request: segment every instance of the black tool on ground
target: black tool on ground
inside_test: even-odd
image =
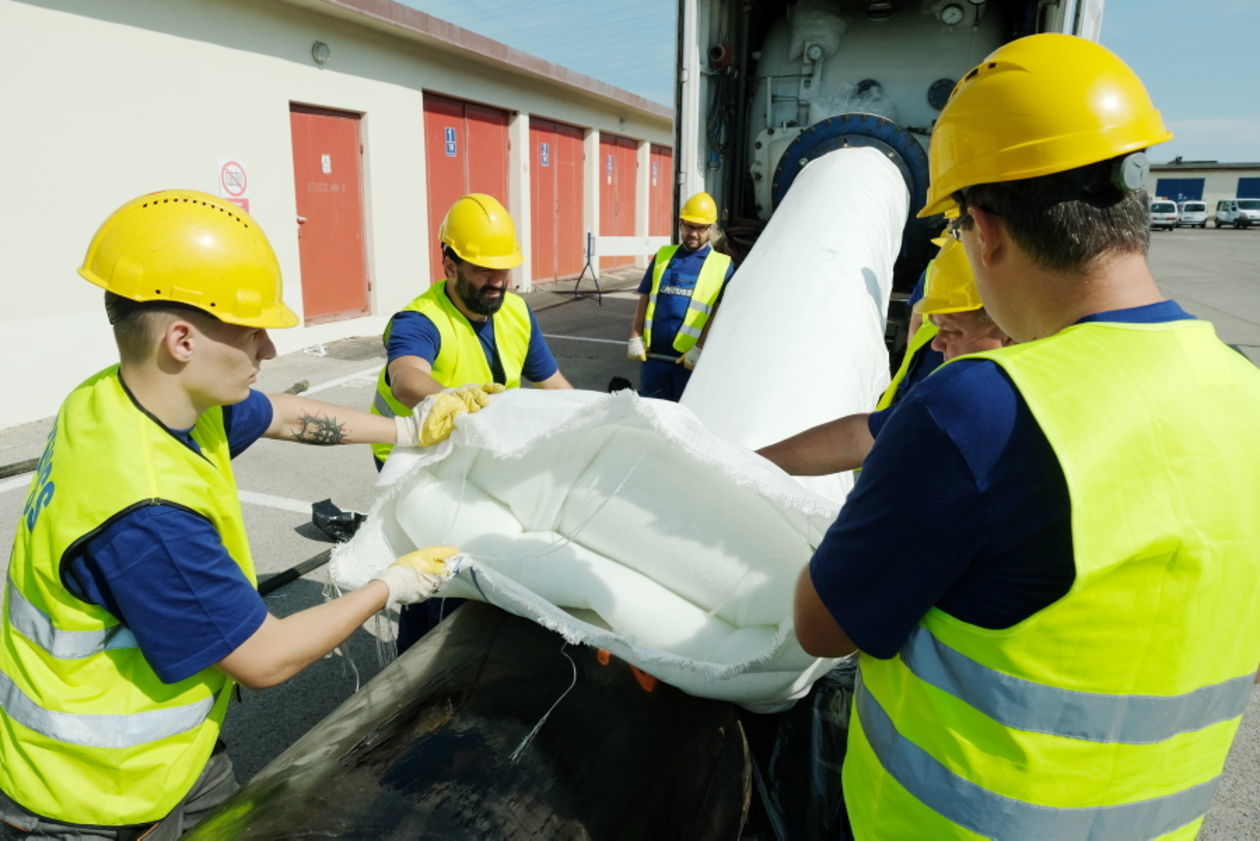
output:
[[[349,511],[343,511],[328,498],[312,504],[312,523],[331,540],[338,543],[348,541],[354,534],[367,517],[365,513]],[[330,548],[260,582],[258,587],[259,593],[265,596],[290,582],[327,563],[332,555]]]
[[[607,393],[614,393],[618,391],[629,389],[634,391],[633,386],[630,380],[624,377],[619,376],[615,376],[610,379],[607,388]]]
[[[285,585],[300,578],[305,574],[327,563],[331,557],[331,549],[326,549],[318,554],[260,582],[258,586],[259,595],[265,596]]]
[[[312,524],[319,529],[331,539],[336,542],[346,542],[352,537],[366,518],[366,514],[352,511],[344,511],[328,499],[312,503]]]

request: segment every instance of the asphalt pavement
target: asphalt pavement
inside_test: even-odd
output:
[[[371,503],[376,475],[367,447],[317,448],[263,439],[235,461],[256,566],[263,582],[325,551],[332,543],[311,522],[311,504],[327,498],[346,511],[366,511]],[[386,665],[394,636],[391,622],[381,618],[355,633],[342,648],[280,687],[260,692],[245,691],[230,713],[224,735],[243,783]],[[1260,230],[1210,229],[1152,233],[1151,264],[1163,291],[1195,315],[1214,321],[1222,338],[1260,365],[1260,296],[1256,268],[1260,263]],[[631,269],[606,273],[601,280],[602,295],[598,299],[589,276],[575,297],[573,281],[551,284],[526,295],[566,376],[578,388],[604,391],[613,377],[624,377],[637,386],[637,365],[624,359],[625,338],[637,299],[634,289],[642,272]],[[379,336],[368,336],[308,348],[265,363],[257,386],[266,391],[298,390],[331,403],[364,408],[370,404],[383,354]],[[1260,841],[1260,693],[1256,691],[1200,838],[1209,841]],[[284,616],[319,602],[327,590],[326,568],[320,566],[265,597],[273,614]],[[38,456],[52,421],[44,420],[0,430],[0,468]],[[0,477],[0,541],[10,545],[30,474]],[[7,569],[8,555],[0,559],[0,571]]]

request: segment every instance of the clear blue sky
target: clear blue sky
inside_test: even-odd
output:
[[[1260,162],[1260,52],[1255,45],[1260,32],[1260,0],[1109,0],[1104,7],[1101,41],[1132,66],[1143,79],[1176,138],[1152,150],[1151,159],[1161,163],[1181,154],[1187,161]],[[675,0],[402,0],[405,4],[540,57],[665,104],[673,105]]]

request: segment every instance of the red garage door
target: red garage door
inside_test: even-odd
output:
[[[531,177],[531,273],[535,282],[578,276],[584,265],[585,245],[583,225],[583,129],[532,117],[530,123]]]
[[[427,233],[431,281],[442,278],[440,243],[436,235],[447,210],[459,197],[470,192],[484,192],[497,198],[505,207],[509,205],[508,184],[508,112],[469,102],[426,93],[424,97],[428,190],[427,197],[430,229]]]
[[[368,310],[368,285],[364,253],[359,115],[291,105],[291,127],[304,319],[308,324],[361,316]]]
[[[631,236],[635,234],[636,190],[636,153],[637,143],[631,139],[613,135],[602,134],[600,141],[600,236]],[[601,257],[600,270],[632,265],[634,257]]]
[[[649,236],[671,236],[673,224],[674,184],[672,156],[672,150],[668,147],[652,144],[650,154],[649,203]]]

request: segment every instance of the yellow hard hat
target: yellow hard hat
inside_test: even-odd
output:
[[[522,264],[523,258],[512,219],[500,202],[489,194],[473,193],[459,198],[449,209],[439,229],[439,240],[451,248],[460,258],[477,266],[492,269],[509,269]]]
[[[281,272],[274,252],[257,222],[236,205],[206,193],[189,190],[167,190],[143,195],[123,205],[102,224],[91,241],[78,273],[90,282],[124,298],[139,302],[172,301],[196,307],[227,323],[260,328],[279,328],[297,325],[300,318],[283,302]]]
[[[713,225],[717,220],[717,209],[714,199],[706,192],[700,192],[691,196],[684,205],[680,214],[681,219],[694,225]]]
[[[1025,179],[1062,172],[1142,150],[1171,138],[1139,77],[1119,58],[1101,45],[1076,36],[1044,33],[1018,39],[997,49],[957,83],[932,132],[929,157],[930,177],[926,206],[917,215],[924,218],[947,209],[955,192],[977,184]]]
[[[966,253],[961,244],[951,238],[932,241],[943,243],[936,257],[927,265],[924,297],[915,305],[915,310],[924,316],[976,310],[983,306]]]

